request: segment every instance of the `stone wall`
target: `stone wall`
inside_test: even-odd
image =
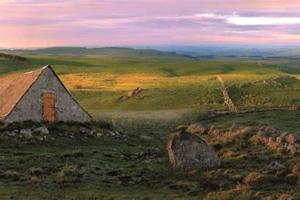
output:
[[[15,108],[7,117],[5,121],[8,122],[24,121],[29,120],[36,121],[38,122],[43,121],[43,93],[48,92],[52,92],[55,94],[56,102],[55,106],[56,110],[56,121],[73,121],[84,122],[91,121],[91,118],[88,113],[84,111],[78,103],[73,99],[60,82],[56,77],[51,69],[49,67],[44,69],[42,73],[36,82],[32,86],[18,103]]]

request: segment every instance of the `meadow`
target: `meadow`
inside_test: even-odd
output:
[[[222,165],[220,170],[197,173],[191,176],[174,172],[170,167],[165,147],[169,134],[179,125],[200,122],[208,127],[224,129],[236,126],[267,126],[297,134],[299,130],[300,82],[300,60],[285,58],[236,58],[228,57],[206,58],[197,58],[170,53],[147,50],[109,48],[97,50],[91,50],[87,53],[79,49],[58,49],[8,52],[26,57],[26,61],[12,60],[0,57],[0,76],[34,70],[50,63],[72,94],[93,116],[97,120],[108,122],[113,130],[123,134],[117,137],[103,129],[99,121],[92,124],[60,124],[49,125],[50,137],[43,142],[36,138],[27,139],[10,137],[4,134],[7,127],[0,127],[0,149],[3,156],[0,157],[0,192],[2,199],[132,199],[252,199],[257,194],[264,196],[288,194],[299,194],[299,185],[287,176],[275,177],[271,185],[244,187],[243,180],[252,172],[258,172],[263,169],[272,161],[277,161],[288,168],[293,162],[299,161],[299,157],[280,154],[260,145],[255,145],[247,141],[219,141],[218,150],[235,154],[222,155]],[[242,113],[228,113],[217,77],[221,76],[232,100]],[[100,131],[102,135],[98,138],[82,135],[79,130],[82,126]],[[140,95],[120,101],[120,97],[126,95],[138,87],[143,89]],[[11,129],[31,127],[33,124],[15,124]]]
[[[223,97],[216,76],[222,77],[232,99],[241,109],[282,107],[296,107],[300,105],[299,98],[299,85],[300,62],[292,59],[259,59],[237,58],[196,59],[167,53],[162,54],[139,50],[131,51],[120,49],[96,55],[82,55],[62,54],[22,53],[28,60],[24,62],[4,59],[0,60],[0,69],[1,75],[36,69],[45,65],[51,64],[67,87],[86,109],[96,116],[98,112],[119,110],[126,111],[147,111],[178,109],[197,108],[205,110],[224,110]],[[120,102],[117,99],[138,87],[145,89],[139,97]]]

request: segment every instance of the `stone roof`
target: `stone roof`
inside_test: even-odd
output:
[[[50,67],[52,66],[47,66],[37,70],[20,74],[16,74],[10,75],[6,77],[0,78],[0,120],[4,120],[9,113],[14,109],[17,104],[22,98],[38,78],[45,68]]]

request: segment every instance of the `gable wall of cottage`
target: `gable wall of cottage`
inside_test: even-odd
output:
[[[14,122],[25,121],[29,120],[38,122],[43,121],[43,107],[44,105],[43,94],[49,92],[55,94],[55,109],[56,121],[73,121],[84,122],[91,121],[91,117],[79,105],[69,94],[60,82],[56,77],[51,69],[47,68],[46,67],[38,79],[31,87],[17,104],[11,113],[7,117],[5,121],[11,123],[9,122]]]

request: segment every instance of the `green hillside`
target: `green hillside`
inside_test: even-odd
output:
[[[252,143],[249,138],[233,139],[237,133],[243,138],[244,131],[233,132],[237,127],[246,131],[249,125],[260,127],[253,137],[262,134],[269,134],[268,130],[275,131],[270,126],[280,130],[280,136],[287,134],[296,135],[299,131],[298,118],[300,114],[300,62],[294,59],[270,58],[261,59],[253,58],[196,58],[171,53],[148,50],[139,50],[119,48],[90,49],[82,48],[51,48],[47,49],[24,51],[4,51],[5,54],[23,56],[26,60],[0,58],[0,85],[2,76],[32,70],[51,64],[61,79],[81,105],[91,113],[96,121],[91,123],[59,123],[47,125],[49,133],[45,135],[36,131],[36,127],[45,126],[45,124],[27,122],[8,125],[0,123],[1,177],[0,189],[1,199],[155,199],[256,199],[258,193],[261,197],[274,196],[274,199],[287,199],[284,195],[299,197],[299,185],[295,177],[291,175],[295,163],[300,161],[298,154],[293,155],[280,153],[264,145]],[[166,146],[168,135],[179,125],[198,123],[199,121],[215,134],[200,135],[214,147],[221,159],[221,168],[205,172],[193,170],[187,174],[177,173],[170,167]],[[241,112],[228,114],[221,88],[222,80],[231,99]],[[284,169],[264,171],[275,161]],[[21,129],[34,131],[31,136],[21,134]],[[249,181],[253,175],[264,175],[257,181]],[[220,130],[228,130],[221,134]]]
[[[2,76],[11,73],[29,71],[46,65],[51,64],[73,94],[90,112],[96,115],[101,111],[126,110],[156,110],[198,108],[206,110],[218,109],[219,110],[227,109],[223,104],[223,97],[219,88],[220,84],[215,78],[218,74],[222,77],[234,102],[242,109],[284,107],[295,107],[300,106],[300,83],[297,77],[300,71],[300,61],[292,59],[274,59],[268,58],[264,59],[234,58],[196,59],[171,53],[152,50],[138,50],[126,48],[100,48],[94,49],[69,47],[71,48],[52,48],[36,50],[8,51],[9,53],[26,57],[27,59],[23,61],[0,59],[0,72]],[[145,89],[140,96],[119,103],[118,99],[137,87]]]
[[[154,59],[158,60],[165,59],[182,59],[186,57],[191,58],[188,56],[178,55],[174,52],[164,52],[156,50],[146,49],[139,49],[116,47],[93,48],[75,47],[53,47],[49,48],[29,50],[7,50],[3,52],[18,54],[28,56],[33,55],[44,55],[67,56],[91,56],[100,57],[108,59],[110,58],[126,60],[145,60]]]

